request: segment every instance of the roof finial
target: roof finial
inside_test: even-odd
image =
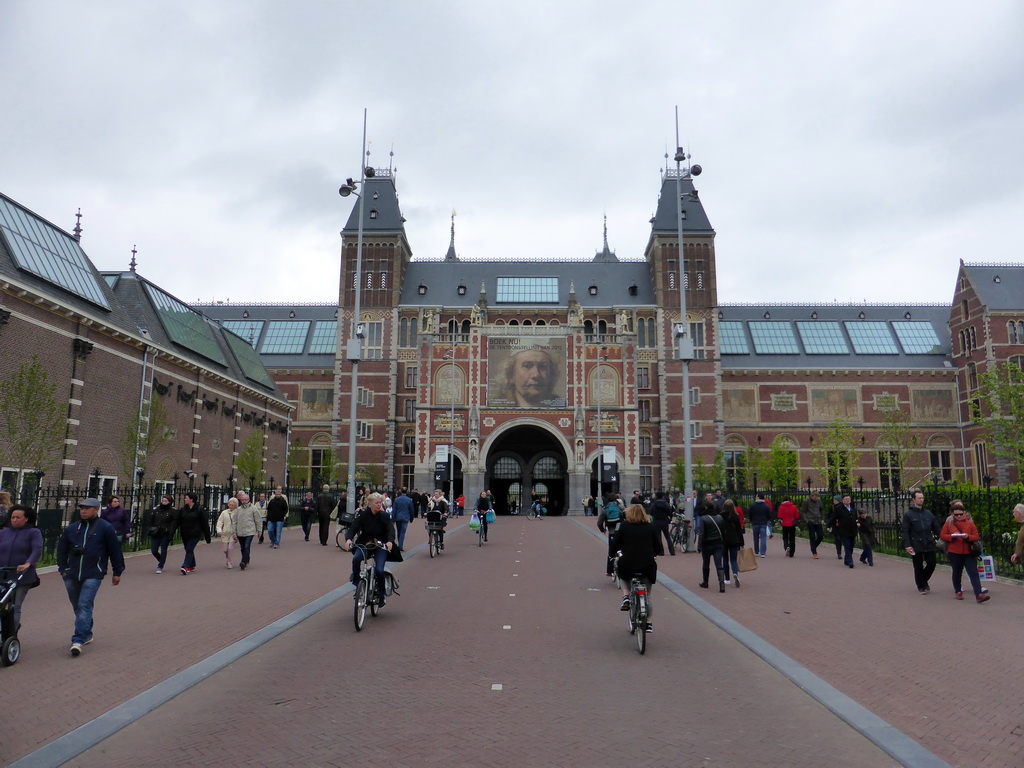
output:
[[[606,213],[605,213],[603,217],[603,223],[604,221],[603,230],[603,243],[605,251],[609,250],[608,241],[607,215]]]
[[[136,257],[137,253],[137,246],[133,244],[132,254],[132,258],[130,262],[130,272],[135,273],[137,265]]]
[[[80,242],[83,229],[82,229],[80,224],[81,216],[81,210],[79,206],[76,216],[76,224],[73,230],[73,235],[76,242]]]
[[[389,153],[389,177],[392,173],[393,169],[393,156],[394,158],[393,143],[391,149]]]
[[[451,214],[451,235],[449,247],[445,257],[445,261],[459,261],[455,249],[454,239],[455,235],[454,226],[454,219],[457,214],[453,206]]]

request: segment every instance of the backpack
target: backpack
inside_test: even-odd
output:
[[[605,507],[605,516],[607,521],[614,522],[619,521],[621,514],[621,509],[619,505],[616,501],[609,501]]]

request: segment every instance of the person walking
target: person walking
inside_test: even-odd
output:
[[[283,494],[281,486],[277,486],[272,497],[267,505],[266,511],[267,529],[272,549],[279,549],[284,524],[289,512],[289,507],[287,499]]]
[[[785,555],[790,558],[795,556],[796,525],[799,518],[799,511],[795,504],[791,501],[789,496],[785,496],[779,507],[778,514],[782,529],[782,533]]]
[[[308,542],[313,521],[316,517],[316,502],[311,491],[306,493],[305,497],[302,501],[300,507],[300,521],[304,536],[304,540]]]
[[[265,493],[262,492],[258,494],[257,500],[254,505],[261,517],[261,527],[258,539],[259,544],[264,543],[266,533],[268,528],[267,513],[267,507],[268,503]]]
[[[185,551],[185,556],[180,570],[183,576],[193,572],[196,567],[195,549],[201,538],[208,544],[212,541],[208,515],[198,504],[198,493],[190,491],[185,494],[183,505],[178,511],[171,534],[172,539],[175,531],[180,531]]]
[[[238,505],[233,515],[233,532],[239,544],[240,554],[239,568],[243,571],[250,565],[251,547],[253,539],[261,532],[262,518],[258,509],[250,501],[249,495],[244,491],[239,491],[237,495]]]
[[[755,501],[747,510],[747,518],[750,522],[752,530],[754,554],[762,558],[766,557],[768,530],[771,520],[771,509],[765,500],[764,492],[758,492]],[[703,527],[703,520],[700,521],[699,529]]]
[[[392,507],[392,518],[394,522],[396,530],[396,539],[399,550],[405,551],[404,545],[405,537],[408,527],[414,516],[414,503],[412,498],[403,487],[394,500]]]
[[[968,518],[962,501],[956,500],[950,504],[951,516],[940,530],[940,538],[947,543],[947,556],[952,568],[952,583],[955,599],[963,601],[962,580],[962,572],[966,569],[977,603],[985,603],[990,599],[990,595],[982,590],[980,578],[977,567],[977,552],[973,546],[975,542],[980,542],[980,536],[974,522]]]
[[[151,553],[157,561],[156,573],[161,574],[165,566],[169,544],[174,526],[174,521],[176,514],[173,504],[173,496],[166,494],[161,497],[159,505],[143,514],[142,529],[150,538]]]
[[[75,614],[75,620],[70,649],[71,656],[77,657],[82,653],[83,647],[93,641],[93,616],[94,602],[109,565],[112,569],[112,585],[117,586],[125,569],[125,563],[120,544],[110,523],[99,518],[100,503],[98,499],[90,497],[82,500],[79,505],[80,520],[67,526],[62,533],[57,543],[57,568],[63,579],[67,593]]]
[[[316,512],[318,521],[319,537],[322,546],[327,546],[330,530],[330,515],[336,505],[340,508],[338,512],[339,518],[345,510],[330,492],[330,484],[323,484],[321,491],[316,500]]]
[[[1012,563],[1018,563],[1024,561],[1024,504],[1016,504],[1012,512],[1012,515],[1016,522],[1021,526],[1019,530],[1015,545],[1014,553],[1012,554],[1010,559]]]
[[[725,593],[725,574],[723,560],[726,525],[721,515],[717,514],[712,504],[711,511],[706,507],[701,508],[701,532],[698,538],[698,552],[702,554],[702,572],[703,580],[698,585],[706,590],[709,586],[710,561],[713,557],[718,577],[719,591]]]
[[[843,553],[843,564],[851,569],[855,567],[853,560],[853,550],[855,538],[857,534],[857,513],[853,507],[851,497],[847,495],[842,497],[840,504],[835,506],[828,522],[829,526],[841,542]]]
[[[861,563],[873,567],[873,549],[877,547],[877,539],[874,529],[873,518],[868,514],[866,510],[860,510],[858,517],[858,530],[862,552],[859,559]]]
[[[20,628],[23,603],[29,590],[39,585],[40,580],[36,572],[36,564],[42,555],[43,541],[41,532],[36,526],[36,513],[33,508],[22,505],[13,505],[7,511],[7,526],[0,530],[0,579],[13,580],[21,576],[15,591],[13,611],[14,630],[16,634]]]
[[[226,560],[226,566],[228,569],[233,568],[231,554],[233,545],[237,538],[234,534],[234,515],[238,507],[238,501],[234,498],[229,498],[227,506],[221,513],[216,524],[216,533],[223,545],[223,549]]]
[[[649,513],[653,524],[658,533],[659,554],[663,554],[661,540],[662,536],[667,543],[670,557],[676,554],[669,530],[669,525],[674,514],[674,510],[666,499],[664,491],[655,491],[655,499],[650,503]]]
[[[109,498],[108,506],[102,509],[100,517],[111,524],[118,538],[119,543],[123,545],[130,532],[131,523],[130,514],[121,504],[118,496],[114,495]]]
[[[817,491],[812,491],[808,499],[803,500],[799,514],[807,526],[810,550],[814,559],[819,559],[817,548],[824,538],[823,525],[823,509],[821,499]]]
[[[935,536],[941,534],[941,527],[932,512],[924,507],[924,494],[920,491],[914,491],[910,507],[904,514],[902,521],[902,538],[905,551],[912,556],[915,581],[919,594],[927,594],[930,590],[929,581],[936,567],[936,549]]]
[[[730,577],[736,587],[740,588],[738,553],[745,545],[744,528],[743,521],[732,499],[726,499],[723,504],[721,515],[724,522],[724,548],[723,565],[726,585],[730,584]]]

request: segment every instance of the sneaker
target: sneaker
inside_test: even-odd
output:
[[[815,553],[812,555],[813,559],[819,559],[819,555],[816,553]]]
[[[629,611],[629,596],[624,596],[621,603],[620,608],[621,611]]]
[[[186,575],[189,573],[189,569],[185,567],[180,567],[180,571],[182,575]]]
[[[652,623],[648,622],[645,629],[646,633],[653,633],[654,629]]]
[[[706,583],[699,583],[698,585],[699,587],[704,589],[708,589],[709,585]]]
[[[725,585],[729,585],[731,584],[731,580],[727,578],[727,579],[724,580]]]
[[[981,587],[980,592],[982,594],[987,594],[989,593],[989,589],[985,587]]]
[[[962,592],[956,592],[955,595],[955,599],[958,600],[963,600],[964,596]]]
[[[741,585],[738,576],[734,575],[733,580],[735,584],[735,587],[739,588]]]
[[[978,595],[976,599],[978,603],[983,603],[990,600],[990,595],[982,593]]]
[[[162,574],[163,570],[162,567],[157,567],[155,571],[156,574]]]
[[[70,652],[72,657],[78,657],[82,652],[82,644],[78,643],[73,643],[70,648]]]
[[[87,638],[82,645],[87,645],[92,643],[94,638],[92,637]]]
[[[233,567],[232,563],[228,562],[226,565],[227,568],[230,569]]]
[[[246,563],[240,563],[239,566],[240,570],[244,571],[246,569],[247,565]]]

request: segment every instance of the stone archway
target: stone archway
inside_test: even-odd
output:
[[[484,488],[492,491],[499,514],[506,514],[514,508],[523,511],[531,502],[533,496],[547,496],[548,514],[563,514],[569,511],[571,504],[569,482],[569,459],[563,439],[539,424],[521,423],[491,437],[488,443],[485,461]]]

